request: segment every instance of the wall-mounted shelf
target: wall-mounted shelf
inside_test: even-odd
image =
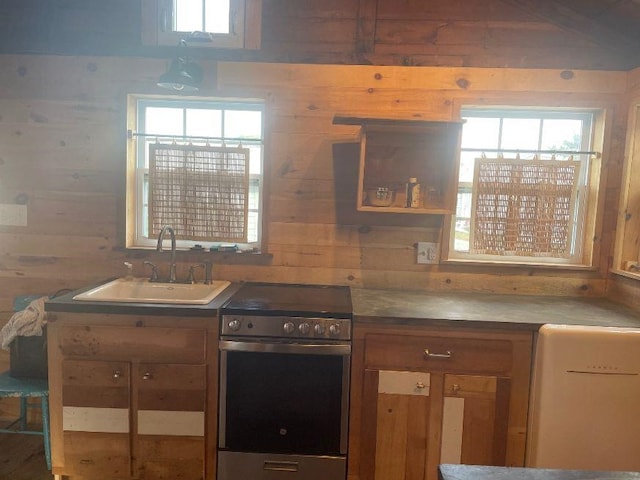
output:
[[[458,162],[462,122],[422,121],[364,118],[335,116],[332,123],[346,125],[361,125],[360,161],[357,200],[357,209],[361,211],[387,213],[430,214],[453,214],[455,209],[458,175]],[[379,188],[388,188],[396,193],[392,204],[388,206],[374,206],[367,196],[367,191],[375,191]],[[420,185],[420,196],[417,208],[406,208],[406,184],[411,177],[415,177]]]

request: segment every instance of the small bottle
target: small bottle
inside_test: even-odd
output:
[[[420,203],[420,184],[417,183],[417,178],[411,177],[408,182],[406,186],[406,202],[405,206],[408,208],[418,208]]]
[[[439,205],[440,201],[440,197],[438,189],[432,186],[430,186],[426,188],[426,198],[425,202],[428,203],[429,206],[433,207]]]
[[[128,281],[133,281],[133,267],[132,263],[128,262],[124,262],[124,266],[126,267],[126,273],[125,280]]]

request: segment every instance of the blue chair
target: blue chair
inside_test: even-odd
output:
[[[40,435],[44,437],[45,456],[47,465],[51,471],[51,461],[49,419],[49,394],[48,383],[46,379],[32,378],[13,378],[7,371],[0,374],[0,398],[14,397],[20,398],[20,416],[6,427],[0,429],[0,433],[10,433]],[[28,408],[40,408],[42,417],[42,430],[27,430]],[[38,296],[24,296],[15,298],[14,305],[14,310],[18,311],[23,309]],[[39,405],[30,400],[40,398]]]
[[[6,428],[0,429],[0,433],[10,433],[42,435],[44,438],[45,456],[48,468],[51,470],[51,460],[48,405],[48,400],[49,392],[47,380],[41,379],[15,378],[10,376],[8,371],[0,374],[0,398],[11,397],[16,397],[20,398],[20,416]],[[40,407],[42,416],[42,430],[27,430],[27,414],[29,408],[37,408]],[[40,405],[27,401],[34,398],[40,398]]]

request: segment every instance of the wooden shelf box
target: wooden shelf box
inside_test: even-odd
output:
[[[336,117],[333,123],[340,124],[362,125],[357,204],[357,210],[362,211],[419,214],[453,214],[455,208],[458,177],[458,162],[462,122],[414,121]],[[367,195],[368,190],[374,192],[379,188],[387,188],[395,192],[394,202],[387,206],[373,206]],[[420,196],[417,208],[406,208],[406,185],[410,177],[415,177],[420,185]]]

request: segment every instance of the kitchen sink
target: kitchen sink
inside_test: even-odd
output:
[[[214,281],[210,284],[188,284],[152,282],[145,278],[119,278],[74,296],[73,300],[96,302],[115,302],[194,305],[203,305],[211,302],[230,285],[230,281]]]

